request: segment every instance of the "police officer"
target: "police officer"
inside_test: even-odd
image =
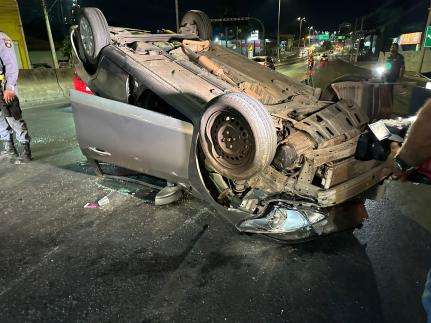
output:
[[[388,72],[385,76],[386,81],[390,83],[395,83],[395,82],[403,77],[405,70],[405,65],[404,56],[402,55],[398,52],[399,48],[399,46],[397,43],[393,43],[390,50],[390,54],[386,60],[386,63],[387,61],[389,67]]]
[[[396,43],[393,43],[390,50],[390,54],[386,60],[388,70],[385,76],[385,80],[388,84],[388,88],[390,92],[391,102],[393,105],[394,89],[394,85],[397,81],[403,77],[405,70],[405,63],[404,56],[398,52],[400,46]]]
[[[30,138],[26,124],[22,117],[22,113],[17,95],[17,81],[19,71],[12,41],[5,33],[0,32],[0,78],[1,82],[0,91],[0,139],[4,145],[4,149],[0,154],[1,159],[5,158],[12,159],[18,156],[18,163],[31,161]],[[17,139],[21,145],[19,156],[14,145],[13,136],[14,132]]]

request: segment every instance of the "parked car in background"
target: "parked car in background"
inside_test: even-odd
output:
[[[275,70],[275,65],[274,60],[272,57],[268,56],[256,56],[252,58],[253,61],[259,63],[259,64],[269,68],[273,70]]]
[[[327,53],[323,53],[320,57],[320,67],[326,67],[329,62],[329,58]]]
[[[211,22],[202,11],[190,11],[183,17],[179,33],[154,34],[144,31],[120,27],[109,27],[102,12],[95,8],[83,8],[77,24],[71,30],[72,52],[76,73],[71,98],[78,142],[83,153],[94,166],[99,174],[104,172],[103,164],[112,164],[165,180],[168,184],[160,193],[162,199],[174,196],[180,191],[186,191],[205,201],[236,226],[239,231],[269,235],[279,239],[297,241],[357,227],[367,217],[363,207],[346,210],[347,206],[359,200],[362,193],[372,188],[388,176],[390,159],[361,161],[354,158],[358,139],[374,116],[369,114],[365,101],[354,101],[362,94],[361,86],[353,82],[344,83],[322,101],[313,88],[292,80],[256,62],[211,42]]]

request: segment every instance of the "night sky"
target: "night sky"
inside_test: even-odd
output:
[[[380,8],[401,6],[405,14],[403,18],[406,24],[419,20],[424,23],[426,19],[426,8],[430,1],[422,0],[331,0],[282,0],[282,31],[291,31],[296,23],[295,18],[299,16],[306,16],[310,24],[320,29],[338,29],[338,25],[345,21],[354,21],[356,17],[370,14]],[[84,6],[96,6],[104,10],[108,18],[113,23],[126,23],[138,27],[150,26],[154,28],[166,27],[168,23],[171,27],[175,25],[174,0],[159,0],[129,1],[107,0],[81,0],[80,3]],[[277,18],[278,0],[213,0],[209,1],[197,0],[179,0],[181,13],[183,13],[191,9],[199,9],[205,11],[211,18],[215,18],[230,15],[244,16],[249,15],[257,17],[263,20],[269,31],[275,31]]]
[[[398,24],[403,28],[402,32],[421,30],[425,23],[429,1],[425,0],[355,0],[351,1],[335,0],[330,1],[318,0],[282,0],[281,29],[282,33],[296,32],[297,28],[296,16],[305,16],[309,24],[321,30],[337,30],[340,23],[345,22],[354,22],[357,17],[367,16],[366,25],[373,27],[377,24],[381,24],[396,19]],[[126,26],[153,30],[161,28],[174,28],[175,22],[174,0],[79,0],[80,6],[92,6],[99,7],[105,14],[110,25]],[[209,1],[199,0],[179,0],[181,15],[191,9],[199,9],[204,11],[212,18],[231,16],[254,16],[263,20],[269,33],[274,33],[276,29],[278,0],[213,0]],[[19,0],[25,25],[34,20],[40,21],[40,9],[39,0]],[[53,10],[51,19],[56,21],[55,10]],[[53,0],[47,1],[52,4]],[[66,2],[71,0],[62,0]]]

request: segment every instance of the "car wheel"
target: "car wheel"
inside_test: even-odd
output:
[[[78,24],[79,28],[79,39],[81,43],[88,62],[93,65],[97,64],[99,55],[102,49],[110,44],[110,35],[107,22],[102,12],[96,8],[83,8],[80,15]]]
[[[277,145],[276,131],[269,113],[261,103],[243,93],[229,93],[217,97],[210,101],[206,110],[202,116],[200,130],[200,143],[205,156],[212,167],[222,175],[230,179],[241,180],[249,179],[270,165],[274,157]]]
[[[320,96],[320,100],[325,101],[331,101],[335,102],[339,100],[333,88],[332,89],[332,84],[344,82],[359,82],[368,80],[370,78],[360,75],[347,74],[342,76],[341,76],[332,81],[322,92]]]
[[[204,12],[197,10],[191,10],[184,15],[181,22],[180,32],[184,34],[195,34],[202,40],[211,40],[212,34],[212,26],[209,18]]]

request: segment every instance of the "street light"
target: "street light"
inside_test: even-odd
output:
[[[277,60],[279,63],[280,59],[280,24],[281,6],[281,0],[279,0],[278,3],[278,22],[277,39]]]
[[[307,21],[305,17],[299,17],[298,16],[297,21],[299,21],[300,27],[299,32],[299,36],[298,49],[300,48],[302,33],[302,23]]]

